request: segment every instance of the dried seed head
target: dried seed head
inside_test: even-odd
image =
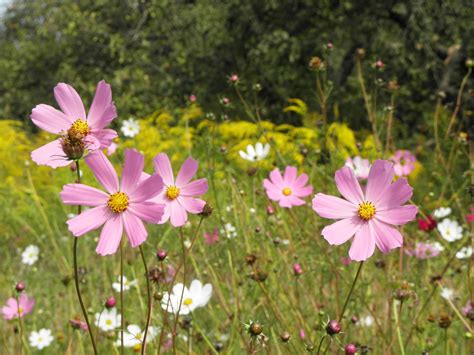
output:
[[[444,314],[442,315],[441,315],[438,321],[438,326],[443,329],[447,329],[451,325],[452,321],[451,317],[449,315],[445,314]]]
[[[282,342],[286,343],[290,340],[291,336],[289,332],[285,331],[284,332],[280,334],[280,338]]]
[[[253,336],[259,336],[263,331],[263,326],[257,322],[251,322],[249,329],[249,333]]]
[[[211,216],[213,212],[213,207],[208,203],[206,203],[203,208],[203,209],[198,215],[204,218],[207,218]]]

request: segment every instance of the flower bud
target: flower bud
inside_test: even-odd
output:
[[[340,323],[335,320],[330,320],[326,327],[326,330],[327,334],[332,335],[330,336],[340,333],[341,329],[341,327]]]
[[[260,335],[263,331],[263,327],[257,322],[253,322],[250,324],[249,331],[252,336],[256,336]]]
[[[359,59],[363,59],[365,56],[365,49],[363,48],[357,48],[356,51],[356,55]]]
[[[345,355],[354,355],[357,351],[357,347],[353,344],[347,344],[344,349],[345,353]]]
[[[250,254],[246,256],[246,263],[249,265],[253,265],[257,259],[257,255],[256,257],[254,254]]]
[[[272,205],[268,205],[266,210],[268,215],[272,215],[276,212],[275,211]]]
[[[105,307],[109,309],[115,307],[116,305],[116,301],[115,297],[112,296],[107,299],[105,303]]]
[[[320,58],[316,56],[310,59],[309,65],[310,69],[317,71],[324,69],[324,63],[321,58]]]
[[[438,326],[443,329],[445,329],[449,328],[452,322],[452,320],[450,316],[446,314],[442,314],[444,315],[441,315],[438,321]]]
[[[282,341],[282,342],[286,343],[290,340],[291,336],[289,332],[285,331],[284,332],[280,334],[280,338]]]
[[[162,249],[161,249],[157,250],[157,251],[156,255],[159,261],[164,261],[166,259],[167,255],[167,251]]]
[[[293,263],[293,271],[295,276],[299,276],[304,273],[303,272],[301,265],[299,263],[295,263],[294,265]]]
[[[23,292],[25,290],[26,286],[23,282],[18,282],[15,287],[15,290],[19,293]]]

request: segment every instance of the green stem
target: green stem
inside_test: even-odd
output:
[[[121,327],[120,331],[121,337],[121,354],[123,355],[124,353],[124,323],[125,325],[124,318],[124,307],[123,286],[123,251],[122,240],[120,243],[120,291],[121,311]]]
[[[19,328],[20,344],[20,355],[24,354],[23,353],[23,343],[22,345],[23,337],[23,328],[21,320],[21,313],[19,301],[18,292],[16,294],[17,307],[18,317]]]
[[[321,339],[317,350],[317,354],[320,354],[321,348],[323,343],[326,336],[325,334]]]
[[[405,355],[404,345],[403,342],[401,332],[399,319],[398,314],[396,307],[396,303],[394,299],[393,302],[393,312],[396,324],[396,326],[397,336],[400,348],[401,354],[401,355]]]
[[[143,355],[145,352],[147,335],[151,317],[151,295],[150,284],[148,276],[148,269],[145,256],[143,252],[142,246],[140,244],[139,248],[144,267],[145,271],[145,276],[147,287],[147,314],[146,323],[144,331],[143,341],[141,350],[141,354]]]
[[[82,297],[79,285],[79,277],[77,261],[77,248],[79,237],[74,237],[73,249],[73,253],[74,275],[76,292],[78,297],[81,308],[87,327],[94,353],[96,355],[98,354],[92,330],[87,313]],[[76,161],[77,182],[80,183],[81,179],[80,174],[80,168],[79,161]],[[78,215],[81,214],[82,206],[78,205]]]
[[[206,343],[215,355],[219,354],[218,352],[213,345],[206,335],[198,325],[194,316],[191,311],[191,315],[193,320],[193,324],[196,328],[196,329],[201,335]]]
[[[364,261],[361,261],[358,268],[357,272],[352,284],[348,295],[345,301],[343,308],[339,317],[338,322],[341,322],[350,299],[354,289],[356,283],[359,277]]]

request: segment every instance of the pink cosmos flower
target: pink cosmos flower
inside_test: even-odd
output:
[[[397,150],[394,155],[389,159],[394,162],[394,171],[397,176],[408,176],[415,168],[415,163],[417,160],[415,156],[411,152],[407,150]]]
[[[319,193],[313,199],[313,208],[317,214],[325,218],[340,220],[324,228],[321,233],[328,242],[333,245],[343,244],[355,235],[348,255],[352,260],[361,261],[368,259],[374,252],[376,246],[384,253],[403,245],[403,238],[399,231],[391,225],[402,225],[414,220],[418,211],[417,207],[413,205],[401,206],[412,197],[413,190],[405,178],[401,178],[392,184],[394,173],[393,164],[383,160],[377,160],[371,168],[366,188],[362,189],[353,171],[348,167],[344,167],[338,170],[335,175],[336,186],[344,199]]]
[[[358,179],[363,180],[367,179],[370,169],[371,165],[369,160],[367,159],[363,159],[359,156],[355,156],[354,158],[347,158],[346,161],[345,165],[349,167],[353,170],[355,174]]]
[[[287,166],[283,177],[278,169],[274,169],[269,175],[270,179],[264,179],[263,186],[265,187],[267,195],[272,201],[278,201],[280,206],[286,208],[303,205],[305,201],[301,199],[312,194],[313,188],[311,185],[305,186],[308,181],[308,175],[304,173],[297,177],[297,167]]]
[[[204,235],[205,241],[207,245],[211,245],[219,241],[219,232],[218,228],[214,228],[213,232],[211,233],[206,233],[205,231]]]
[[[439,255],[444,248],[442,247],[440,243],[436,242],[432,243],[428,243],[418,242],[412,250],[407,249],[405,252],[406,254],[417,258],[421,260],[433,258]]]
[[[153,202],[165,205],[163,216],[158,223],[162,224],[170,220],[171,224],[176,227],[184,225],[188,219],[187,213],[197,214],[202,212],[206,202],[195,197],[206,193],[208,189],[207,179],[203,178],[190,182],[196,173],[198,168],[198,162],[192,158],[188,158],[183,164],[175,180],[170,160],[166,154],[160,153],[154,159],[154,164],[155,172],[162,177],[165,186],[159,195],[152,199]]]
[[[32,111],[31,118],[34,124],[45,131],[62,136],[61,137],[33,151],[31,155],[33,161],[40,165],[45,165],[55,168],[69,165],[72,160],[81,158],[85,150],[92,151],[109,147],[117,134],[114,130],[105,128],[117,115],[115,106],[112,100],[111,86],[104,81],[98,83],[94,99],[87,116],[81,98],[72,86],[64,83],[58,83],[54,90],[54,94],[61,111],[51,106],[43,104],[37,105]]]
[[[124,229],[132,247],[137,247],[145,241],[148,235],[142,220],[151,223],[157,223],[163,215],[164,206],[148,200],[154,197],[161,192],[163,185],[161,177],[155,174],[139,182],[143,169],[144,157],[134,150],[129,149],[125,150],[125,160],[121,184],[113,167],[102,151],[97,151],[88,155],[84,160],[90,168],[97,179],[107,192],[82,184],[66,184],[61,192],[61,198],[64,204],[90,206],[92,208],[67,221],[69,229],[75,237],[79,237],[104,225],[102,229],[96,251],[99,255],[107,255],[115,253],[119,245]]]
[[[24,317],[27,314],[31,313],[35,304],[35,300],[33,298],[29,298],[24,292],[18,298],[18,300],[12,297],[7,300],[6,305],[2,307],[2,311],[4,319],[9,320],[20,317]]]

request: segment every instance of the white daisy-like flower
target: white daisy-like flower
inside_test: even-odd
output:
[[[472,256],[473,252],[473,250],[472,246],[466,246],[462,248],[456,253],[456,258],[460,259],[464,259],[469,258]]]
[[[123,276],[123,291],[127,291],[130,290],[131,287],[137,285],[138,281],[139,280],[135,280],[129,281],[126,276]],[[120,292],[121,288],[120,280],[120,276],[118,276],[117,279],[119,281],[112,283],[112,287],[116,292]]]
[[[177,314],[179,309],[179,315],[186,315],[195,310],[196,308],[203,307],[208,303],[212,295],[212,285],[210,284],[203,285],[199,280],[196,279],[192,281],[189,289],[185,287],[182,283],[176,284],[173,288],[171,294],[165,293],[163,296],[161,304],[162,308],[170,313]],[[180,300],[181,302],[181,308],[180,305]]]
[[[249,211],[251,214],[255,214],[256,212],[255,208],[250,208]]]
[[[452,300],[454,297],[454,290],[447,288],[442,288],[441,291],[441,297],[442,297],[447,300]]]
[[[137,135],[140,131],[140,126],[138,121],[132,118],[127,119],[129,120],[124,120],[122,123],[121,130],[123,135],[127,137],[132,138]]]
[[[30,345],[35,348],[39,350],[41,350],[50,345],[54,340],[51,330],[42,328],[38,331],[34,331],[30,333],[29,339]]]
[[[437,225],[437,227],[442,237],[449,242],[453,242],[462,238],[463,234],[462,235],[463,230],[462,225],[461,227],[457,221],[446,218],[442,222]]]
[[[26,247],[22,253],[22,263],[28,265],[32,265],[38,261],[39,257],[39,253],[40,251],[38,246],[34,245],[30,245]]]
[[[124,347],[131,348],[135,351],[140,351],[143,343],[144,332],[138,325],[130,324],[132,325],[127,326],[126,330],[124,333]],[[158,327],[149,326],[148,329],[146,341],[148,343],[154,339],[158,333]],[[121,333],[119,333],[115,345],[120,346],[121,344]]]
[[[246,151],[239,151],[239,155],[244,159],[253,162],[262,160],[267,157],[270,151],[270,146],[268,143],[264,145],[261,144],[263,143],[258,142],[255,146],[251,145],[247,145]]]
[[[450,207],[441,207],[437,209],[433,212],[434,217],[439,219],[442,218],[443,218],[451,214],[452,211]]]
[[[358,325],[366,327],[371,327],[373,325],[374,321],[373,317],[370,315],[368,315],[359,319]]]
[[[354,158],[350,158],[350,157],[346,159],[345,166],[347,166],[351,168],[354,172],[357,178],[362,180],[363,179],[367,179],[368,177],[371,166],[370,161],[367,159],[363,159],[359,156],[355,156]]]
[[[235,238],[237,236],[236,227],[234,226],[230,223],[227,223],[224,225],[224,229],[222,229],[219,231],[223,234],[229,239]]]
[[[108,309],[106,308],[101,312],[95,314],[95,325],[105,332],[113,330],[121,326],[121,315],[117,313],[117,308],[112,308]]]

